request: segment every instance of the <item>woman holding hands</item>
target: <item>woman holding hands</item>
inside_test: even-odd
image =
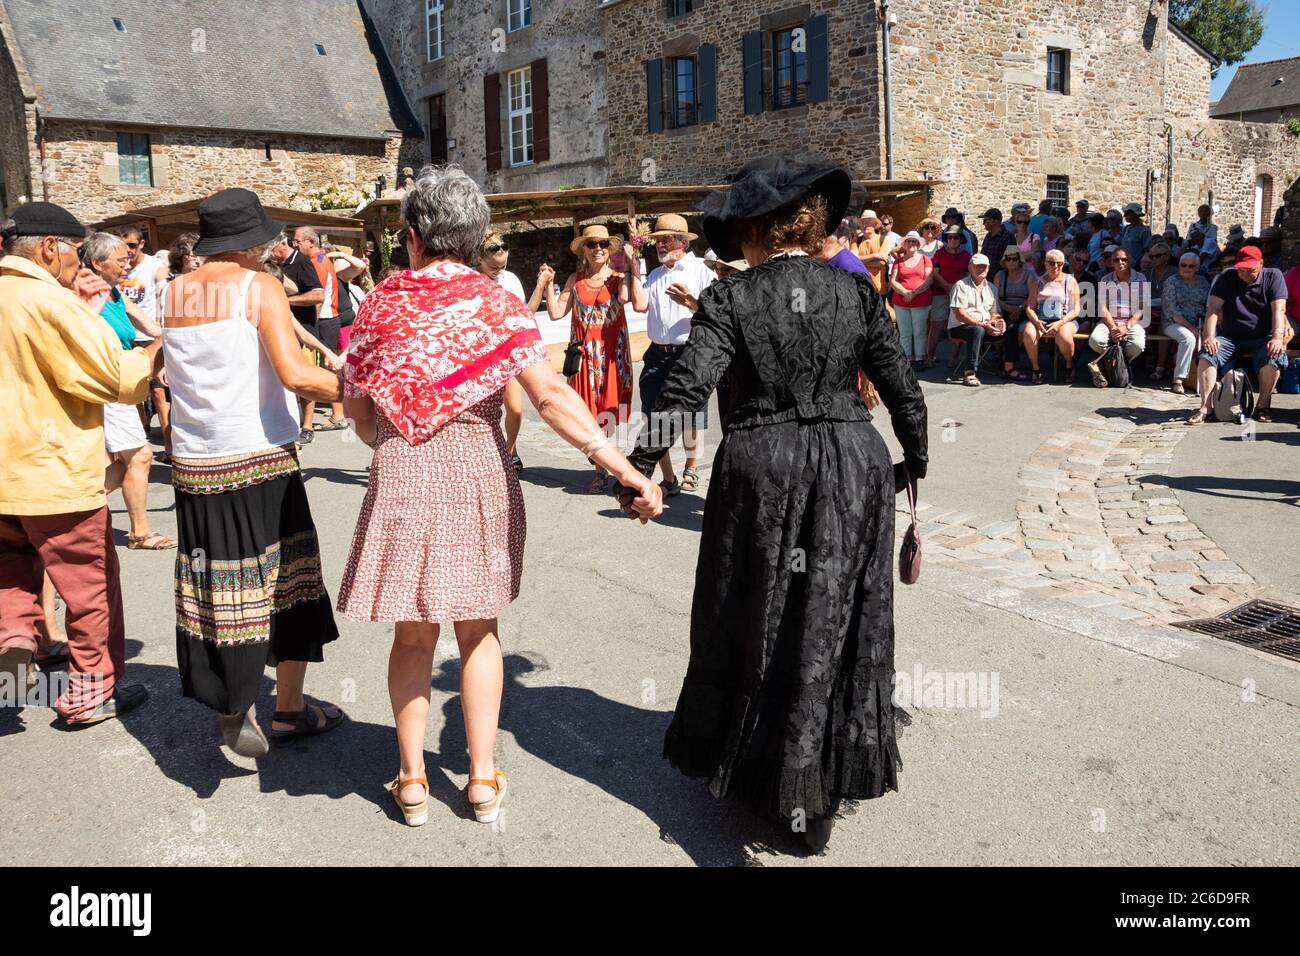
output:
[[[388,787],[409,826],[427,822],[429,789],[423,761],[434,651],[441,621],[452,620],[461,660],[461,700],[471,767],[465,796],[479,822],[495,821],[506,793],[506,777],[494,764],[494,749],[503,684],[503,663],[496,615],[519,594],[526,527],[523,497],[501,428],[502,391],[515,377],[548,426],[632,492],[629,507],[643,522],[661,513],[661,489],[635,469],[597,425],[585,400],[553,372],[532,313],[516,297],[473,268],[488,228],[489,210],[478,185],[457,166],[427,166],[402,198],[411,268],[383,281],[364,299],[355,324],[345,370],[345,408],[360,437],[376,450],[340,593],[339,608],[351,620],[396,622],[387,678],[396,725],[400,767]]]

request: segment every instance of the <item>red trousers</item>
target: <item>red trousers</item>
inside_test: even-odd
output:
[[[0,650],[14,646],[35,650],[38,643],[38,622],[42,620],[40,599],[43,572],[47,572],[67,607],[65,627],[71,656],[68,687],[55,703],[55,710],[69,722],[84,718],[112,694],[125,669],[125,632],[118,563],[108,509],[103,507],[95,511],[41,516],[0,516]]]

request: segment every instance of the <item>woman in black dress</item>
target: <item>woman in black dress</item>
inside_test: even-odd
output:
[[[665,743],[666,758],[689,776],[708,777],[714,796],[734,795],[758,812],[788,824],[814,852],[824,847],[840,800],[874,798],[896,788],[897,752],[892,699],[894,506],[904,480],[924,478],[927,462],[926,407],[882,300],[868,279],[831,268],[814,255],[847,208],[852,180],[845,170],[813,160],[772,158],[752,162],[733,176],[731,189],[712,193],[703,204],[705,234],[720,259],[746,258],[750,270],[714,284],[702,293],[688,344],[654,407],[661,428],[649,432],[630,459],[647,476],[671,442],[682,417],[700,407],[725,374],[730,404],[709,484],[692,607],[690,664]],[[876,384],[904,452],[905,465],[895,466],[857,390],[860,369]]]

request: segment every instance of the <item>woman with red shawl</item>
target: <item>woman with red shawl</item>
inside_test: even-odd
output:
[[[423,759],[434,651],[441,621],[452,620],[460,652],[462,704],[470,759],[469,801],[480,823],[496,820],[507,782],[492,760],[504,677],[496,614],[519,594],[525,533],[524,501],[500,425],[503,388],[516,377],[546,423],[593,462],[638,492],[636,514],[643,522],[662,511],[661,489],[634,469],[600,429],[581,398],[551,369],[533,316],[517,298],[472,267],[489,224],[488,207],[477,185],[458,166],[426,167],[403,197],[411,269],[390,276],[365,297],[353,327],[345,373],[345,408],[360,437],[375,449],[368,485],[340,592],[339,610],[350,619],[396,623],[387,676],[398,736],[400,771],[388,786],[410,826],[428,821],[428,786]]]

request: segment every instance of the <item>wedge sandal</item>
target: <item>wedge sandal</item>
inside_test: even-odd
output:
[[[494,779],[470,778],[468,786],[481,785],[491,787],[496,791],[493,798],[487,801],[476,803],[470,801],[470,805],[475,815],[476,820],[481,823],[491,823],[496,820],[507,792],[507,783],[505,774],[498,769],[494,771]]]
[[[413,777],[402,780],[400,773],[386,786],[401,810],[406,825],[416,827],[424,825],[428,819],[428,801],[429,787],[426,777]],[[419,784],[423,789],[423,797],[416,803],[407,803],[402,800],[400,794],[404,786]]]

